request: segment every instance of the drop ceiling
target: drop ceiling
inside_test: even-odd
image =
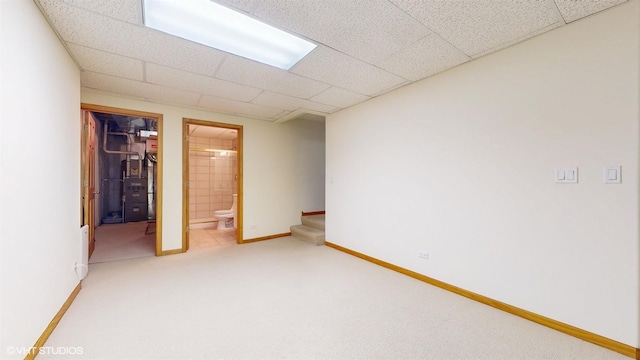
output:
[[[297,118],[317,120],[324,116],[467,62],[622,3],[627,0],[523,0],[519,1],[483,0],[216,0],[221,4],[314,42],[319,47],[288,71],[275,68],[169,35],[143,26],[141,0],[34,0],[81,69],[81,84],[83,91],[109,94],[212,111],[268,121],[281,121]]]

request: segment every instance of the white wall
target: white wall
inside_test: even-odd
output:
[[[0,62],[1,76],[1,115],[0,154],[1,164],[0,211],[1,309],[0,358],[24,358],[24,354],[11,356],[7,351],[9,346],[29,348],[34,344],[79,282],[73,270],[74,261],[80,261],[80,108],[80,76],[79,71],[33,2],[26,0],[2,0],[0,4],[2,17],[0,31],[2,38]]]
[[[327,120],[327,240],[354,250],[480,294],[561,321],[632,346],[639,347],[638,177],[639,125],[639,2],[635,0],[488,56],[330,116]],[[580,167],[578,185],[553,184],[555,167]],[[623,184],[603,184],[603,168],[610,165],[622,165]],[[418,259],[418,250],[429,251],[430,260]]]
[[[300,210],[324,209],[324,123],[301,124],[296,122],[277,124],[140,101],[89,93],[80,94],[80,72],[31,0],[2,0],[0,4],[1,55],[0,60],[1,107],[0,130],[0,259],[1,303],[0,358],[23,358],[24,354],[10,354],[6,352],[9,347],[26,349],[33,345],[78,283],[72,264],[81,259],[80,231],[80,102],[160,113],[164,114],[164,197],[163,250],[181,248],[181,171],[181,126],[183,117],[244,125],[244,150],[245,238],[259,237],[288,231],[290,225],[299,223]],[[306,156],[310,163],[300,161]]]
[[[92,104],[163,114],[163,217],[162,222],[163,250],[181,249],[182,202],[182,118],[206,120],[243,126],[244,168],[244,204],[243,233],[245,239],[289,232],[289,226],[300,223],[300,212],[312,209],[324,209],[324,123],[291,121],[279,124],[198,110],[132,99],[116,97],[88,91],[82,91],[82,102]]]

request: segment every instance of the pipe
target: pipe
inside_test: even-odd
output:
[[[125,133],[109,133],[106,121],[104,125],[103,138],[103,149],[105,153],[112,154],[138,155],[138,178],[142,178],[142,160],[138,153],[139,152],[107,150],[107,134],[114,135],[119,135],[126,136],[127,140],[127,144],[130,144],[130,139],[129,134]],[[127,176],[129,175],[127,168]]]
[[[131,156],[126,154],[125,159],[126,167],[125,165],[126,173],[126,177],[129,178],[131,177],[131,164],[130,166],[131,160]],[[131,152],[131,140],[128,134],[126,136],[126,150],[127,152]],[[130,122],[129,120],[129,124],[130,126]]]

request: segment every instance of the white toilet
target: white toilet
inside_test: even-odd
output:
[[[234,218],[235,219],[237,211],[237,194],[233,194],[233,201],[231,209],[227,210],[218,210],[214,211],[214,216],[218,221],[217,230],[221,230],[233,228],[235,224]]]

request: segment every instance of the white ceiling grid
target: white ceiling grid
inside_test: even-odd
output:
[[[319,47],[288,71],[278,69],[144,27],[142,21],[142,0],[34,0],[40,8],[82,70],[81,83],[85,90],[203,109],[269,121],[285,120],[293,118],[316,119],[405,85],[425,78],[492,52],[622,3],[627,0],[523,0],[515,1],[493,0],[299,0],[214,0],[265,22],[314,42]]]
[[[606,9],[624,2],[627,0],[609,0],[587,1],[565,0],[554,0],[566,23],[572,22],[581,18]]]
[[[288,111],[281,109],[244,102],[230,100],[212,96],[204,95],[197,104],[199,107],[233,115],[243,116],[260,119],[275,119],[285,115],[289,112]]]
[[[331,87],[325,91],[311,98],[309,100],[325,104],[332,105],[339,108],[346,108],[361,102],[368,100],[370,97],[353,92],[337,87]]]
[[[471,58],[438,36],[427,36],[397,53],[392,55],[378,64],[381,68],[399,75],[409,80],[416,81],[427,77],[471,60]]]
[[[90,72],[83,72],[81,75],[81,85],[90,89],[94,89],[140,98],[154,102],[165,102],[171,104],[191,106],[196,106],[201,94],[172,88],[163,87],[145,82],[142,82]]]
[[[239,84],[206,76],[151,63],[147,63],[146,68],[146,81],[150,83],[171,88],[176,88],[189,91],[193,91],[207,95],[245,102],[249,102],[260,94],[263,90]]]
[[[262,105],[275,107],[290,111],[294,111],[301,108],[307,109],[318,112],[329,113],[336,111],[336,107],[298,98],[266,91],[265,91],[256,98],[253,102]]]
[[[310,55],[303,59],[293,67],[292,72],[312,79],[321,80],[345,89],[371,96],[376,95],[407,81],[405,79],[362,61],[330,48],[321,45]]]
[[[553,8],[547,5],[546,1],[420,1],[390,0],[448,42],[467,55],[472,57],[489,49],[497,48],[501,45],[556,23],[558,19]]]
[[[144,61],[122,56],[111,53],[82,46],[72,43],[68,43],[67,47],[74,55],[75,59],[84,70],[101,74],[110,75],[138,81],[144,81]]]
[[[407,46],[430,34],[430,30],[387,0],[309,0],[302,1],[266,0],[261,2],[251,14],[270,23],[275,24],[286,30],[307,38],[355,58],[371,64],[375,64],[385,58],[400,51]]]
[[[329,88],[330,85],[297,75],[290,72],[236,56],[231,56],[221,65],[216,75],[217,78],[257,87],[263,89],[305,99],[312,97]]]
[[[93,12],[111,17],[116,19],[126,21],[138,25],[142,25],[142,4],[140,0],[120,0],[98,1],[76,0],[61,0],[64,2]]]

